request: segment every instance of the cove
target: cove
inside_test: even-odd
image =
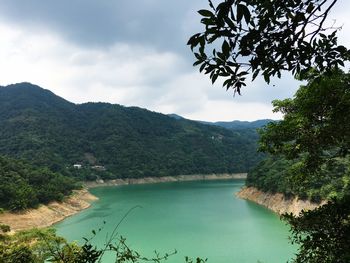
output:
[[[296,249],[288,241],[288,226],[281,222],[278,216],[265,208],[245,200],[238,199],[235,194],[244,184],[244,180],[231,180],[227,181],[202,181],[104,187],[91,189],[91,193],[100,198],[88,209],[55,225],[58,234],[72,241],[83,242],[83,237],[90,238],[92,230],[104,226],[91,243],[101,247],[105,242],[107,233],[111,233],[116,225],[129,209],[136,206],[142,207],[133,210],[118,228],[118,234],[126,237],[128,245],[143,255],[150,257],[154,255],[154,249],[161,253],[171,252],[177,250],[177,254],[169,258],[166,262],[173,263],[185,262],[184,256],[207,258],[209,263],[253,263],[257,262],[272,263],[278,263],[285,262],[292,257]],[[107,254],[102,262],[114,262],[112,255]],[[103,221],[107,222],[103,226]]]

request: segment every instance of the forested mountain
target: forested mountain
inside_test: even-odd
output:
[[[246,121],[239,121],[237,120],[229,122],[231,121],[224,122],[226,121],[224,121],[214,122],[213,124],[224,128],[237,130],[238,129],[255,129],[260,128],[264,126],[268,123],[270,122],[274,122],[274,120],[268,119],[261,119],[263,120],[250,121],[252,122]]]
[[[248,129],[252,129],[255,130],[264,126],[270,122],[276,122],[276,120],[268,119],[260,119],[262,120],[250,121],[241,121],[237,120],[231,121],[219,121],[215,122],[201,121],[197,121],[203,124],[220,126],[221,127],[234,130]],[[185,118],[179,115],[175,114],[169,114],[167,115],[171,117],[178,120],[181,119],[185,119]]]
[[[73,174],[85,173],[91,175],[91,171],[83,168],[98,165],[107,169],[99,172],[102,177],[137,177],[205,173],[246,172],[256,164],[262,157],[256,153],[256,134],[253,132],[229,130],[215,126],[211,126],[184,119],[175,119],[162,114],[135,107],[127,107],[105,103],[88,103],[77,105],[69,102],[57,96],[51,92],[29,83],[21,83],[0,88],[0,154],[27,160],[38,166],[47,166],[54,171]],[[83,169],[78,172],[72,168],[73,164],[82,164]]]

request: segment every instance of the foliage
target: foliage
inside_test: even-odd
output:
[[[237,0],[225,0],[214,6],[213,2],[209,0],[210,10],[199,10],[198,12],[202,17],[201,21],[206,31],[192,35],[188,42],[197,60],[194,65],[200,65],[200,71],[209,74],[213,84],[219,76],[224,79],[223,86],[233,89],[240,94],[241,87],[246,85],[247,75],[251,73],[253,81],[260,73],[264,78],[269,83],[271,75],[280,77],[283,70],[291,71],[295,75],[304,75],[310,68],[314,68],[319,72],[324,72],[344,64],[344,60],[349,60],[349,50],[345,47],[337,44],[336,32],[341,28],[328,27],[324,25],[329,12],[338,0],[307,0],[285,1]]]
[[[19,262],[28,263],[42,263],[46,262],[63,263],[100,263],[103,257],[106,252],[112,253],[116,257],[114,262],[137,263],[147,262],[160,263],[168,260],[168,258],[177,253],[176,251],[162,255],[155,251],[154,257],[145,257],[129,247],[126,242],[126,239],[118,235],[116,231],[113,231],[110,236],[106,236],[106,243],[103,248],[98,248],[90,243],[93,239],[101,230],[93,230],[90,238],[84,238],[85,242],[80,246],[75,243],[69,243],[64,239],[56,235],[54,229],[43,229],[45,230],[31,229],[33,230],[19,232],[14,235],[1,235],[0,250],[0,262],[7,263]],[[184,258],[186,263],[204,263],[207,261],[197,258],[195,261],[188,257]]]
[[[188,42],[197,60],[193,66],[200,65],[200,71],[209,74],[213,83],[220,77],[224,79],[223,86],[240,94],[241,87],[246,85],[247,75],[252,74],[253,81],[260,73],[268,84],[272,76],[280,77],[283,70],[288,70],[297,78],[308,80],[308,84],[300,88],[294,98],[281,101],[274,101],[275,110],[284,114],[284,119],[280,122],[268,124],[262,132],[261,150],[269,153],[274,156],[260,164],[256,170],[248,176],[248,184],[257,185],[265,190],[279,191],[291,194],[306,194],[310,191],[315,199],[319,200],[321,196],[313,195],[323,187],[333,188],[325,191],[327,195],[334,190],[337,198],[325,206],[310,212],[304,212],[299,219],[290,214],[284,218],[292,225],[293,241],[301,245],[294,262],[350,262],[349,237],[349,173],[350,119],[350,91],[349,74],[345,74],[337,68],[348,61],[350,52],[346,47],[338,45],[336,35],[338,28],[325,28],[325,22],[327,17],[337,0],[264,1],[256,0],[223,0],[216,6],[209,0],[210,10],[200,10],[199,14],[203,17],[201,22],[205,27],[205,31],[192,36]]]
[[[211,126],[184,119],[179,120],[157,113],[134,107],[126,107],[104,103],[89,103],[78,105],[68,102],[56,96],[50,92],[28,83],[23,83],[0,88],[0,153],[16,158],[23,158],[38,166],[47,166],[52,170],[81,179],[94,179],[98,178],[109,179],[125,177],[168,176],[174,175],[246,172],[263,157],[256,153],[257,143],[257,136],[254,129],[234,130],[229,130],[215,126]],[[95,165],[103,165],[107,170],[101,171],[90,168]],[[72,169],[75,163],[83,164],[83,169]]]
[[[284,119],[278,122],[270,123],[260,130],[261,135],[260,142],[260,150],[274,155],[260,164],[249,174],[247,183],[266,191],[276,191],[291,195],[295,195],[317,201],[334,197],[342,198],[343,195],[349,194],[349,182],[350,174],[349,170],[350,122],[350,90],[349,75],[338,70],[334,70],[331,75],[326,75],[315,77],[312,71],[309,72],[307,85],[300,87],[293,99],[277,100],[273,102],[275,112],[280,112],[284,114]]]
[[[337,70],[333,71],[331,75],[327,75],[315,78],[311,74],[308,84],[300,87],[293,99],[279,100],[273,101],[274,111],[284,113],[284,118],[282,121],[268,124],[261,132],[260,149],[273,154],[279,153],[284,155],[289,159],[294,159],[302,156],[305,160],[306,167],[310,170],[315,170],[323,163],[338,157],[344,157],[349,153],[350,145],[350,75]]]
[[[61,201],[65,195],[71,194],[72,189],[78,188],[76,184],[75,184],[73,179],[63,176],[60,174],[52,172],[46,168],[40,168],[34,167],[24,162],[0,156],[0,207],[12,210],[20,210],[35,207],[40,203],[47,203],[54,200]]]
[[[299,252],[294,261],[296,263],[302,263],[306,262],[315,263],[341,263],[350,262],[350,197],[349,195],[341,199],[334,199],[327,204],[316,210],[312,211],[303,212],[299,219],[290,214],[283,216],[283,219],[291,225],[292,237],[293,243],[299,244]]]
[[[275,110],[284,113],[283,121],[268,124],[261,132],[261,150],[271,153],[274,157],[259,165],[256,171],[249,175],[248,184],[270,190],[308,197],[313,201],[319,201],[325,198],[333,199],[330,203],[311,212],[303,212],[299,218],[292,215],[285,215],[284,218],[292,225],[292,240],[301,246],[293,262],[349,262],[349,226],[350,212],[349,208],[350,180],[349,150],[350,142],[349,124],[350,102],[350,90],[349,75],[338,70],[334,70],[331,74],[314,77],[313,71],[308,76],[309,83],[299,89],[294,98],[281,101],[274,101]]]
[[[330,162],[325,163],[321,165],[319,170],[311,175],[305,172],[303,168],[304,164],[302,159],[288,160],[280,156],[270,156],[258,164],[249,174],[246,183],[247,186],[252,186],[266,192],[277,193],[283,193],[286,197],[297,196],[302,199],[307,199],[316,202],[323,200],[329,200],[332,198],[341,198],[345,195],[350,194],[350,162],[349,158],[338,158]]]
[[[27,263],[43,263],[49,256],[51,252],[48,248],[50,246],[54,243],[57,244],[62,244],[65,242],[63,238],[57,237],[53,229],[43,230],[33,229],[31,230],[25,231],[17,233],[14,235],[1,235],[0,250],[0,262],[7,263],[20,262]]]

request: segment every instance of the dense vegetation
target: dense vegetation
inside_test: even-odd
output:
[[[202,122],[202,123],[219,126],[222,127],[229,129],[236,130],[243,130],[247,129],[252,130],[260,128],[264,126],[270,122],[274,122],[274,120],[268,119],[261,119],[263,120],[251,121],[253,122],[245,121],[237,121],[239,120],[232,121],[228,121],[208,122]]]
[[[315,201],[326,199],[331,200],[327,205],[310,212],[302,212],[298,218],[292,215],[284,215],[283,217],[292,227],[292,241],[300,245],[299,250],[294,262],[301,263],[305,262],[320,263],[348,262],[350,257],[349,251],[350,237],[349,205],[350,195],[350,128],[350,75],[335,68],[332,72],[319,76],[313,75],[314,71],[309,72],[307,85],[300,87],[293,99],[288,99],[281,101],[274,101],[275,110],[284,113],[284,118],[280,122],[268,124],[261,132],[260,149],[272,155],[272,157],[262,162],[249,176],[247,184],[257,187],[265,191],[277,191],[303,197],[308,197]]]
[[[0,88],[0,154],[27,160],[36,165],[48,167],[54,171],[58,171],[64,174],[92,179],[97,176],[104,178],[158,176],[188,174],[196,174],[246,172],[263,157],[256,153],[257,142],[257,135],[253,129],[233,131],[184,119],[177,120],[168,116],[135,107],[126,107],[104,103],[89,103],[78,105],[68,102],[48,91],[27,83],[22,83]],[[72,169],[73,164],[82,164],[82,169],[76,170]],[[96,165],[104,166],[107,170],[90,169]]]
[[[266,191],[275,191],[307,197],[314,199],[329,199],[333,197],[340,197],[349,193],[350,165],[348,150],[350,143],[349,125],[350,105],[349,84],[350,76],[339,71],[334,71],[332,75],[321,78],[313,79],[312,74],[308,85],[300,87],[294,98],[281,101],[274,101],[275,111],[282,111],[285,115],[282,121],[268,124],[261,132],[260,149],[273,155],[272,157],[262,162],[250,174],[247,183]]]
[[[268,84],[273,76],[280,77],[285,70],[297,77],[306,73],[312,68],[321,74],[339,66],[344,66],[344,61],[350,61],[350,51],[346,47],[338,44],[336,32],[342,27],[335,28],[335,23],[325,23],[331,9],[336,4],[337,0],[304,0],[282,1],[236,0],[228,0],[214,1],[208,0],[208,8],[197,11],[201,17],[201,22],[203,30],[195,34],[188,40],[188,44],[193,52],[196,60],[193,66],[198,66],[200,71],[208,75],[213,83],[218,79],[222,80],[223,86],[240,94],[241,88],[247,85],[247,80],[251,77],[254,81],[260,74]]]
[[[260,162],[249,174],[246,183],[247,186],[252,186],[266,192],[277,193],[275,192],[283,193],[287,196],[297,196],[303,199],[308,199],[317,202],[324,200],[328,200],[336,197],[340,198],[349,192],[350,186],[350,163],[349,158],[338,158],[327,164],[323,164],[317,174],[317,176],[305,176],[301,184],[299,179],[302,175],[299,170],[303,160],[288,160],[282,157],[271,156]]]
[[[26,163],[12,159],[6,158],[0,156],[0,208],[3,208],[11,210],[20,210],[36,206],[40,203],[47,203],[54,200],[62,200],[64,196],[70,194],[72,190],[77,187],[72,179],[53,172],[46,168],[40,168],[34,167]]]
[[[269,123],[262,132],[261,151],[272,154],[273,158],[264,162],[249,177],[248,183],[266,190],[297,194],[308,195],[316,199],[320,197],[335,197],[328,204],[310,212],[302,212],[300,216],[285,215],[284,219],[290,224],[292,233],[291,241],[300,245],[299,250],[292,262],[299,263],[322,263],[349,262],[350,256],[349,162],[350,144],[350,74],[345,74],[338,69],[345,66],[350,59],[350,52],[348,48],[338,44],[337,33],[338,29],[326,22],[328,15],[338,0],[305,0],[283,1],[235,0],[209,1],[209,9],[198,10],[204,30],[190,37],[188,43],[196,58],[193,66],[199,66],[199,70],[210,77],[213,84],[220,77],[224,87],[240,94],[242,87],[246,86],[248,76],[254,80],[261,75],[268,84],[273,76],[280,77],[285,70],[291,73],[297,78],[307,80],[309,84],[300,88],[293,99],[274,101],[275,111],[284,114],[283,120],[277,123]],[[269,171],[268,166],[272,166],[273,171]]]
[[[293,262],[298,263],[302,263],[306,262],[311,263],[345,263],[350,262],[350,225],[349,221],[350,209],[350,194],[341,198],[336,198],[331,200],[325,205],[315,210],[311,211],[303,212],[299,218],[292,215],[284,215],[283,219],[287,221],[292,227],[292,233],[291,240],[300,246],[298,254]]]

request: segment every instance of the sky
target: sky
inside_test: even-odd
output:
[[[242,90],[242,96],[234,95],[232,91],[226,91],[219,83],[212,85],[208,77],[198,72],[198,68],[192,66],[194,59],[190,50],[186,45],[188,38],[195,33],[202,31],[199,14],[195,11],[207,8],[207,1],[201,0],[64,0],[57,1],[38,0],[0,0],[0,86],[16,83],[29,82],[41,86],[74,103],[95,102],[106,102],[139,107],[166,114],[175,113],[190,119],[210,121],[253,120],[269,118],[278,120],[282,115],[272,113],[271,100],[291,97],[300,85],[287,71],[281,79],[275,79],[268,85],[261,79],[247,83],[247,87]],[[344,25],[339,34],[340,43],[350,47],[350,19],[348,15],[350,8],[350,1],[339,0],[330,16],[330,21],[336,19],[338,25]]]

